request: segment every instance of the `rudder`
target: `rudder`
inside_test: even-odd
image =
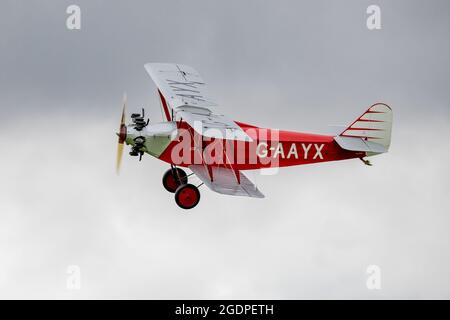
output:
[[[378,144],[384,147],[386,151],[388,150],[391,142],[391,136],[393,115],[392,110],[387,104],[381,103],[376,103],[370,107],[367,111],[358,118],[338,136],[341,137],[360,138],[360,139]]]

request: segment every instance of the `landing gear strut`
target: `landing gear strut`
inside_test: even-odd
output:
[[[172,165],[171,169],[167,170],[164,175],[162,180],[164,188],[168,191],[175,194],[175,200],[178,206],[183,209],[190,209],[195,207],[199,203],[200,197],[200,193],[197,186],[188,183],[188,176],[185,171]]]

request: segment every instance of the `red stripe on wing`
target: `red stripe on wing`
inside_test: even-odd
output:
[[[375,120],[367,119],[363,119],[359,118],[356,122],[360,121],[363,122],[375,122],[382,123],[386,121],[380,120]]]
[[[381,139],[383,138],[377,137],[365,136],[355,135],[351,135],[341,134],[341,136],[346,137],[360,138],[365,139]]]
[[[167,103],[164,97],[159,89],[158,90],[158,91],[161,101],[165,115],[167,121],[171,121],[171,117]]]
[[[375,131],[384,131],[384,129],[370,128],[356,128],[353,127],[349,128],[345,131],[352,130],[360,130]]]

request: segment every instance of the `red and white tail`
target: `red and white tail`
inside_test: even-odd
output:
[[[384,147],[386,151],[388,150],[391,142],[391,134],[393,114],[391,108],[387,105],[383,103],[378,103],[373,105],[362,115],[358,118],[338,136],[341,137],[349,137],[360,138],[364,141],[376,143]]]

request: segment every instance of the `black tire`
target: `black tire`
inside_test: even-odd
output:
[[[177,189],[175,193],[175,200],[178,206],[183,209],[191,209],[193,208],[199,203],[200,199],[200,193],[197,187],[191,184],[183,184],[185,185],[180,185]]]
[[[167,170],[163,176],[162,181],[164,188],[168,191],[172,193],[176,193],[175,192],[179,186],[187,183],[188,181],[187,175],[185,171],[179,168],[175,168]]]

